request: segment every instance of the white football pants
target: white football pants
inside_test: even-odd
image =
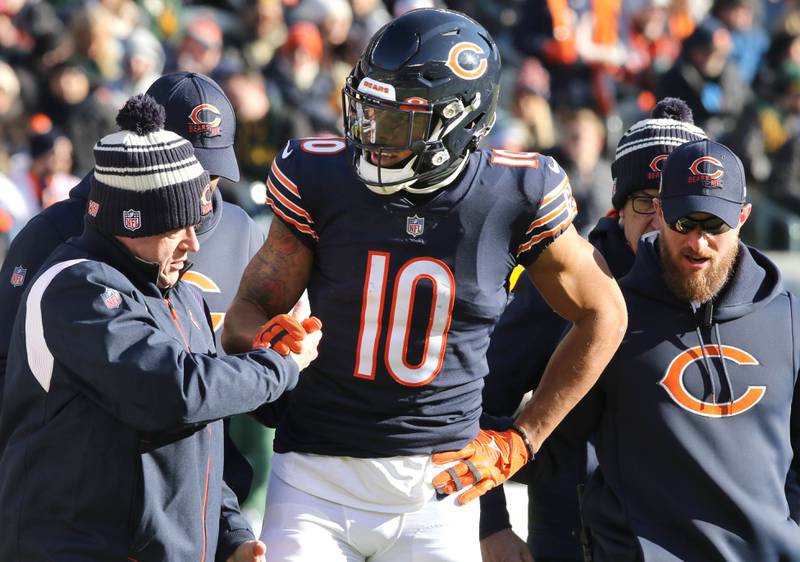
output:
[[[475,500],[464,506],[458,506],[453,495],[440,501],[433,499],[417,511],[403,514],[374,512],[339,505],[306,493],[287,484],[273,473],[270,477],[266,511],[260,538],[267,545],[266,562],[480,562],[479,534],[479,501]]]

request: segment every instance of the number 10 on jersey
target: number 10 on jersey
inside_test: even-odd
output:
[[[443,261],[427,257],[415,258],[404,263],[397,272],[391,301],[387,303],[387,280],[389,268],[390,254],[383,252],[369,252],[368,256],[361,312],[361,319],[354,376],[367,379],[374,379],[378,357],[377,350],[383,330],[382,322],[384,305],[389,305],[389,318],[384,358],[387,371],[400,384],[411,386],[425,385],[435,378],[442,366],[454,303],[455,285],[453,273]],[[433,285],[433,296],[427,323],[424,345],[420,362],[416,364],[410,364],[407,359],[415,294],[418,283],[425,279]]]

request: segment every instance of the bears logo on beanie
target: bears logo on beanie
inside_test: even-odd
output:
[[[119,112],[116,121],[122,130],[104,137],[94,146],[95,166],[87,210],[87,220],[102,232],[112,235],[131,238],[156,235],[198,224],[211,209],[203,203],[210,190],[210,177],[197,160],[191,143],[173,132],[164,130],[165,109],[147,94],[141,94],[130,98]]]
[[[667,156],[678,146],[687,142],[707,138],[705,132],[694,124],[691,110],[685,102],[678,98],[665,98],[656,104],[649,119],[641,120],[630,127],[620,140],[611,168],[614,185],[612,197],[613,208],[619,211],[631,195],[636,191],[647,189],[659,190],[662,167]]]

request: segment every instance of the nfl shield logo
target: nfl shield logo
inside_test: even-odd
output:
[[[138,230],[141,226],[141,215],[140,211],[131,209],[123,211],[123,226],[128,230],[133,231]]]
[[[11,285],[15,287],[20,287],[24,282],[27,273],[27,269],[17,265],[14,269],[10,279]]]
[[[118,308],[122,301],[120,293],[114,289],[106,288],[106,289],[101,296],[107,308],[112,309]]]
[[[408,234],[414,237],[420,236],[424,231],[424,217],[420,217],[416,215],[411,217],[407,217],[406,230]]]

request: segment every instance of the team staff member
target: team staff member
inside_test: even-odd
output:
[[[188,253],[199,248],[194,228],[208,212],[209,178],[186,139],[163,129],[164,109],[145,94],[129,100],[116,119],[123,130],[98,141],[84,233],[57,248],[27,289],[13,330],[0,423],[0,515],[5,529],[0,536],[0,560],[199,560],[226,559],[254,561],[263,559],[264,545],[255,540],[222,476],[222,417],[254,409],[296,385],[299,370],[314,358],[318,334],[306,340],[289,359],[267,349],[233,357],[216,358],[210,322],[200,294],[179,279],[189,266]]]
[[[656,104],[650,117],[631,126],[620,140],[611,169],[615,187],[612,200],[614,212],[600,220],[589,236],[589,240],[605,258],[614,277],[618,279],[627,274],[633,264],[637,245],[642,235],[656,228],[653,199],[658,193],[661,166],[669,153],[684,142],[705,138],[704,132],[694,125],[690,108],[681,99],[667,98]],[[528,546],[512,532],[501,486],[481,498],[481,546],[484,562],[530,561],[532,556],[537,562],[566,561],[583,562],[578,491],[596,465],[593,446],[589,447],[550,479],[531,483],[528,488]],[[522,275],[514,291],[514,298],[505,310],[494,331],[487,357],[490,373],[486,379],[483,393],[485,413],[497,416],[510,416],[516,411],[525,393],[537,387],[542,371],[567,326],[566,322],[550,310],[530,281]]]
[[[480,151],[475,148],[494,123],[500,68],[498,48],[484,28],[462,14],[448,10],[420,9],[402,15],[375,34],[348,78],[343,95],[347,139],[302,139],[290,141],[274,162],[268,178],[270,200],[276,215],[267,241],[247,269],[226,323],[222,342],[233,350],[245,350],[264,320],[287,311],[308,287],[312,311],[330,324],[318,358],[304,374],[278,427],[262,537],[268,545],[267,558],[278,561],[469,561],[479,559],[477,497],[518,469],[594,382],[618,344],[626,321],[620,293],[602,259],[571,225],[575,210],[566,174],[553,159],[536,154]],[[505,282],[516,263],[523,264],[553,306],[576,325],[553,358],[536,398],[519,419],[519,428],[497,432],[480,432],[481,393],[489,335],[507,300]],[[447,466],[435,467],[431,453],[446,452],[459,462],[441,478],[475,485],[458,497],[437,501],[432,483],[446,491],[452,483],[433,478]]]
[[[217,185],[221,177],[237,182],[240,176],[233,147],[236,121],[232,106],[219,85],[205,75],[186,72],[177,72],[163,75],[151,85],[147,93],[166,109],[165,128],[189,140],[193,145],[196,157],[211,176],[211,191],[204,204],[213,206],[213,213],[205,213],[195,231],[202,250],[192,255],[194,265],[184,278],[202,290],[211,312],[217,346],[220,351],[219,338],[225,314],[233,298],[245,266],[264,241],[264,234],[242,209],[233,204],[223,201]],[[0,274],[0,409],[2,409],[2,381],[12,328],[22,294],[45,260],[56,246],[83,231],[84,218],[92,177],[90,172],[71,192],[69,199],[49,207],[34,217],[14,239]],[[251,467],[226,436],[225,479],[241,502],[247,495],[252,478]]]
[[[584,518],[589,528],[594,561],[645,561],[724,560],[728,562],[800,561],[800,530],[795,520],[798,502],[791,486],[791,466],[800,445],[800,416],[797,387],[800,364],[800,324],[797,298],[783,287],[777,267],[761,253],[739,242],[739,230],[750,215],[742,164],[734,153],[721,144],[701,139],[678,147],[665,162],[659,199],[655,200],[659,230],[642,238],[631,272],[620,281],[631,319],[625,339],[591,394],[563,423],[540,452],[540,469],[550,464],[561,445],[575,439],[581,444],[593,430],[599,466],[587,483],[583,499]]]

